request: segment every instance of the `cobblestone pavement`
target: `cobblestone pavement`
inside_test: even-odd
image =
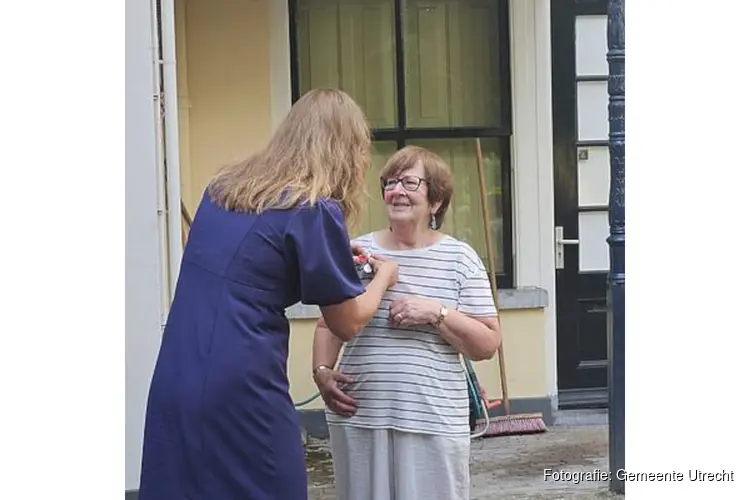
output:
[[[472,474],[472,500],[556,499],[575,500],[611,498],[623,498],[609,492],[607,483],[603,481],[555,481],[544,476],[544,470],[575,472],[608,470],[607,425],[553,425],[546,433],[533,435],[493,437],[475,440],[472,446],[471,470]],[[326,441],[310,441],[308,445],[308,468],[310,500],[335,500],[331,459]]]

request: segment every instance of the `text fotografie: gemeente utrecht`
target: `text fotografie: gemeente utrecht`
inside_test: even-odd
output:
[[[633,482],[679,482],[683,481],[704,482],[734,482],[734,471],[705,471],[697,469],[691,469],[686,472],[671,471],[667,472],[629,472],[621,468],[615,472],[614,477],[620,481]],[[577,484],[582,482],[599,481],[608,481],[613,479],[613,473],[596,468],[592,471],[571,471],[544,469],[544,481],[550,481],[571,482]]]

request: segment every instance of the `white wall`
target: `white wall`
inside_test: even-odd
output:
[[[154,73],[152,64],[151,5],[150,0],[127,0],[126,5],[126,294],[126,427],[125,431],[126,447],[125,490],[138,488],[145,404],[150,380],[160,340],[163,283],[159,225],[157,215],[158,200],[157,173],[157,145],[154,109]]]
[[[511,61],[514,133],[512,143],[514,194],[516,282],[518,287],[533,286],[547,290],[550,304],[545,308],[546,393],[556,406],[557,393],[556,328],[554,246],[554,196],[553,183],[551,61],[550,0],[511,0],[509,4],[511,31]]]

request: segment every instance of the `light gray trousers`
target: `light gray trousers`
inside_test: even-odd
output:
[[[343,425],[329,425],[330,439],[332,449],[337,497],[341,500],[470,500],[470,436],[456,437],[404,432],[387,429],[369,429]]]

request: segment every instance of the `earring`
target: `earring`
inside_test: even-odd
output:
[[[436,219],[435,214],[431,214],[430,222],[429,225],[430,229],[435,230],[437,229],[437,223]]]

